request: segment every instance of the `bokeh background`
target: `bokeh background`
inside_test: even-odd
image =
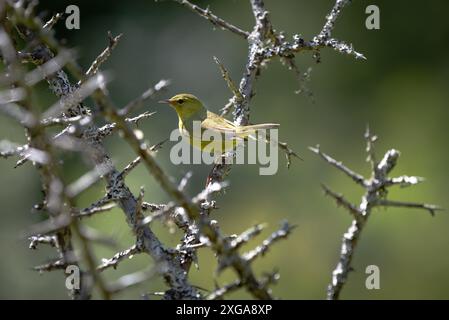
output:
[[[369,60],[359,61],[328,49],[322,50],[322,63],[316,64],[309,53],[299,54],[296,60],[301,69],[313,68],[309,87],[314,94],[314,104],[307,96],[294,94],[298,84],[293,74],[277,61],[270,63],[257,82],[256,94],[251,104],[253,122],[277,122],[281,124],[280,137],[302,156],[303,162],[295,161],[288,171],[281,153],[279,172],[273,176],[260,176],[256,165],[234,165],[229,179],[231,186],[225,195],[217,197],[220,209],[213,213],[226,233],[239,233],[256,223],[267,222],[267,230],[244,249],[250,249],[276,228],[283,218],[299,226],[288,240],[277,243],[255,266],[258,272],[279,270],[281,277],[273,289],[275,295],[284,299],[323,299],[330,276],[338,258],[342,235],[350,224],[350,215],[324,196],[319,184],[323,182],[358,204],[363,191],[346,177],[307,150],[307,146],[320,144],[322,149],[361,173],[368,174],[363,133],[367,124],[380,136],[377,148],[380,157],[391,146],[402,152],[394,175],[408,174],[426,177],[426,183],[407,189],[391,189],[390,199],[434,203],[448,208],[449,33],[447,0],[433,1],[431,6],[418,6],[408,1],[355,1],[345,9],[334,31],[334,37],[353,43]],[[227,101],[230,94],[212,57],[217,56],[225,64],[236,81],[240,79],[246,61],[247,43],[232,33],[214,29],[210,23],[172,1],[41,1],[39,8],[50,14],[63,11],[68,4],[77,4],[81,11],[81,30],[65,30],[63,21],[56,28],[57,36],[66,40],[66,46],[77,49],[81,65],[86,68],[107,43],[107,30],[125,35],[104,68],[115,78],[108,88],[117,105],[122,106],[162,78],[172,79],[173,84],[165,94],[167,98],[178,92],[192,92],[201,98],[211,110],[218,111]],[[344,299],[449,299],[449,218],[445,210],[433,218],[425,211],[406,209],[389,209],[374,211],[363,233],[353,263],[354,269],[342,294]],[[30,250],[21,235],[31,224],[45,219],[45,214],[30,213],[30,208],[41,199],[39,179],[31,164],[13,170],[16,159],[0,160],[0,256],[0,298],[67,299],[62,272],[38,274],[31,267],[54,258],[54,251],[41,246],[37,251]],[[334,1],[283,1],[265,0],[275,28],[286,32],[288,36],[299,33],[309,40],[319,32]],[[177,125],[175,113],[165,106],[150,101],[145,108],[158,112],[154,117],[141,122],[140,128],[152,144],[164,140]],[[85,220],[87,224],[114,238],[121,250],[133,244],[133,237],[120,210],[113,211]],[[254,23],[248,0],[195,1],[203,7],[209,6],[218,15],[248,31]],[[157,155],[157,160],[174,178],[179,179],[190,169],[194,174],[188,191],[192,195],[199,191],[210,168],[203,165],[172,165],[169,160],[170,141]],[[145,201],[163,203],[169,199],[142,166],[126,178],[134,193],[143,185],[146,190]],[[191,269],[191,282],[201,287],[212,290],[215,260],[209,249],[201,249],[199,258],[200,270]],[[118,167],[123,167],[135,157],[130,148],[116,136],[107,139],[107,147]],[[142,255],[121,264],[118,269],[105,271],[106,278],[111,281],[126,273],[140,270],[153,263],[148,256]],[[73,181],[89,169],[76,154],[64,157],[65,177],[67,182]],[[0,119],[0,137],[24,143],[23,128],[2,115]],[[121,294],[116,298],[139,298],[141,293],[165,290],[162,280],[154,279]],[[371,264],[379,265],[381,273],[381,290],[365,290],[365,267]],[[379,5],[381,13],[381,30],[365,29],[365,7],[370,4]],[[100,182],[79,197],[78,206],[86,206],[103,195],[104,183]],[[42,82],[35,92],[35,100],[42,109],[56,100]],[[163,225],[153,227],[166,244],[174,246],[182,236],[178,233],[170,234]],[[95,254],[98,259],[114,254],[114,249],[96,245]],[[235,277],[230,270],[217,277],[221,285]],[[251,298],[242,290],[229,296],[233,298]]]

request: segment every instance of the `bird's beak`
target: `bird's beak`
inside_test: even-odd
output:
[[[170,104],[171,106],[171,101],[168,99],[164,100],[157,101],[159,102],[157,103]]]

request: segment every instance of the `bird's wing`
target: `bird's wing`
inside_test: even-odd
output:
[[[259,124],[253,125],[241,126],[237,126],[232,122],[212,112],[208,111],[206,119],[202,121],[201,127],[204,129],[214,130],[223,133],[231,133],[237,135],[241,137],[245,137],[261,129],[269,129],[278,128],[280,124],[272,123]]]
[[[206,119],[202,121],[201,126],[203,129],[212,130],[224,133],[235,133],[236,129],[235,125],[230,121],[216,114],[209,111],[207,113],[207,117]]]

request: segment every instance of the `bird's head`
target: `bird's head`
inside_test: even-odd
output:
[[[181,119],[187,119],[196,114],[204,110],[204,107],[201,101],[192,94],[181,93],[183,94],[178,94],[167,100],[159,101],[162,103],[166,103],[173,107],[176,111],[178,115]]]

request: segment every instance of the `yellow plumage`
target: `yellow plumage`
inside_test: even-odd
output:
[[[178,94],[168,100],[160,101],[169,104],[176,110],[179,120],[179,129],[182,135],[186,137],[193,146],[205,152],[219,151],[224,152],[234,149],[239,142],[248,138],[256,139],[255,134],[257,130],[276,128],[280,125],[271,123],[242,126],[237,126],[232,122],[214,113],[207,110],[199,99],[190,94]],[[220,136],[222,140],[216,141],[213,139],[204,139],[204,134],[207,130],[209,136]],[[195,131],[195,120],[197,126],[200,130]]]

